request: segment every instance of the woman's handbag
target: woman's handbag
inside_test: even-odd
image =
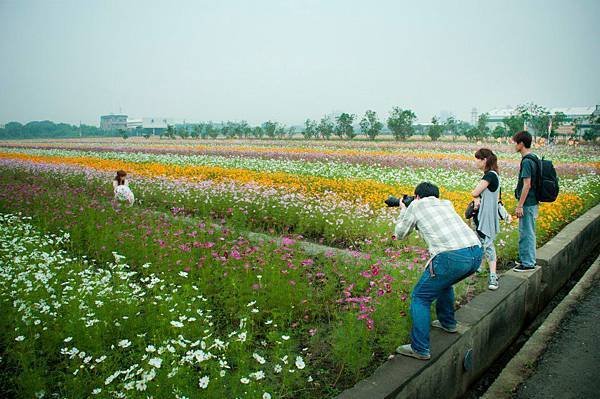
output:
[[[474,201],[471,201],[468,205],[465,211],[465,218],[467,219],[472,219],[477,212],[477,211],[475,208]]]

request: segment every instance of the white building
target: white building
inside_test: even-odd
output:
[[[103,130],[118,130],[123,129],[123,130],[127,129],[127,122],[128,116],[121,114],[113,114],[109,115],[102,115],[100,119],[100,128]]]
[[[580,133],[582,133],[585,129],[590,128],[589,120],[592,115],[600,115],[600,105],[595,106],[575,107],[560,107],[547,109],[551,115],[561,112],[565,115],[564,126],[569,127],[568,129],[561,129],[564,131],[572,131],[576,125],[581,128]],[[496,126],[503,125],[504,119],[517,114],[516,108],[499,108],[488,111],[489,117],[487,126],[493,130]]]

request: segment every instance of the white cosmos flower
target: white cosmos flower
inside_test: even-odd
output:
[[[125,339],[120,341],[119,340],[118,346],[123,347],[121,348],[126,348],[130,346],[131,346],[131,342],[129,340]]]
[[[253,357],[258,363],[263,364],[266,362],[265,358],[264,358],[258,354],[257,353],[253,353]]]
[[[153,366],[157,368],[160,368],[162,363],[162,359],[160,358],[151,358],[148,363]]]
[[[182,323],[178,321],[171,321],[170,324],[174,327],[178,328],[182,328],[183,327],[183,323]]]
[[[205,377],[200,378],[199,383],[199,387],[203,389],[206,389],[208,386],[210,379],[208,376],[203,376]]]
[[[289,340],[290,338],[290,336],[284,335],[283,334],[281,338],[284,340]]]
[[[256,380],[260,380],[265,378],[265,373],[261,370],[258,371],[250,374],[250,376]]]
[[[303,357],[297,356],[296,359],[295,364],[298,369],[303,369],[305,366],[305,364],[302,358]]]
[[[245,378],[241,378],[240,381],[243,384],[249,384],[250,382],[250,380],[249,379],[244,377]]]
[[[25,338],[24,336],[20,335],[21,336],[17,336],[15,339],[15,341],[16,341],[20,342],[24,340]]]
[[[271,394],[266,392],[264,392],[262,396],[262,399],[271,399]]]
[[[101,388],[97,388],[93,390],[92,393],[94,395],[95,395],[99,394],[102,390]]]

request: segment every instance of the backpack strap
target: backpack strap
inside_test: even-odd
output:
[[[522,157],[519,170],[519,179],[521,172],[523,163],[525,159],[529,159],[533,161],[537,168],[536,172],[536,178],[534,181],[532,178],[532,188],[535,189],[536,197],[540,198],[539,197],[539,192],[537,191],[541,188],[542,174],[542,160],[535,155],[530,153]]]

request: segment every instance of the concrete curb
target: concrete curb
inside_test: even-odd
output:
[[[340,394],[339,399],[360,398],[368,399],[385,398],[455,398],[465,393],[468,389],[511,344],[521,332],[540,312],[600,242],[600,205],[597,205],[568,225],[551,240],[538,250],[537,262],[539,266],[532,272],[518,273],[511,270],[502,275],[500,287],[497,291],[487,291],[478,295],[456,312],[456,318],[465,328],[455,334],[449,334],[433,329],[430,336],[432,357],[430,361],[422,361],[401,356],[397,356],[384,363],[370,376]]]
[[[597,278],[600,278],[600,258],[599,256],[584,275],[568,294],[550,314],[520,350],[506,366],[481,398],[484,399],[510,399],[517,386],[525,381],[532,373],[531,366],[542,354],[545,350],[548,343],[558,328],[561,322],[584,294],[587,289],[592,285]]]

